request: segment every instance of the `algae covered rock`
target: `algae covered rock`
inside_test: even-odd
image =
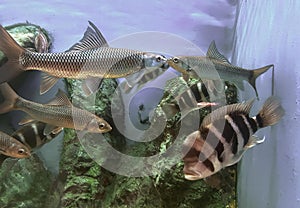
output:
[[[47,198],[49,195],[49,190],[54,179],[54,176],[45,167],[42,161],[38,158],[36,154],[33,154],[32,157],[20,160],[8,158],[2,164],[0,170],[0,207],[5,207],[9,208],[14,207],[20,207],[28,208],[26,207],[38,208],[43,207]],[[5,27],[5,28],[20,45],[31,50],[35,50],[34,40],[37,34],[42,31],[50,42],[50,39],[46,31],[39,26],[27,23],[21,23]],[[11,121],[9,119],[6,115],[1,115],[1,130],[10,133],[14,130],[8,127]],[[1,51],[0,54],[0,65],[4,63],[6,59]],[[7,125],[7,129],[3,127]]]
[[[0,207],[5,207],[9,208],[14,207],[20,207],[28,208],[26,207],[38,208],[43,207],[48,196],[52,181],[54,180],[53,176],[44,168],[43,164],[37,156],[33,155],[32,157],[25,159],[18,160],[12,159],[7,159],[2,165],[0,171]]]

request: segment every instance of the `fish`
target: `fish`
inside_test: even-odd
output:
[[[161,106],[165,114],[167,119],[172,118],[176,113],[181,112],[181,116],[180,120],[181,120],[191,112],[197,110],[201,109],[205,107],[217,106],[220,103],[214,102],[211,101],[214,100],[210,98],[213,92],[211,92],[207,85],[200,81],[188,87],[177,95],[176,94],[174,99],[171,103],[167,103]]]
[[[137,85],[138,88],[140,88],[146,84],[147,83],[155,79],[166,71],[166,67],[169,67],[166,65],[162,68],[158,68],[150,70],[144,69],[127,77],[126,78],[124,82],[122,82],[123,88],[125,93],[128,93],[133,87]]]
[[[202,79],[222,80],[229,81],[235,84],[239,89],[244,90],[243,80],[248,81],[255,91],[257,97],[258,99],[258,93],[256,87],[256,80],[259,76],[267,71],[272,67],[274,71],[274,65],[272,64],[257,69],[251,70],[245,69],[231,64],[226,57],[219,52],[216,47],[215,41],[212,41],[207,52],[206,56],[177,56],[169,58],[167,62],[169,66],[180,72],[184,75],[188,75],[198,77]]]
[[[31,152],[49,142],[59,134],[63,129],[64,128],[57,128],[57,131],[49,133],[50,134],[45,135],[44,132],[45,127],[46,128],[47,124],[42,122],[36,121],[38,122],[33,122],[25,125],[21,127],[12,134],[11,137],[22,143],[24,145],[30,149],[27,150]],[[10,156],[4,155],[0,155],[0,165],[2,164],[5,159],[9,157]]]
[[[64,52],[50,53],[43,53],[33,52],[19,46],[4,28],[0,24],[0,49],[7,57],[7,62],[0,67],[1,78],[0,83],[6,82],[12,79],[23,71],[30,70],[36,70],[45,72],[42,77],[40,92],[42,95],[46,92],[61,78],[84,79],[83,90],[88,94],[94,92],[98,87],[102,78],[116,78],[125,77],[139,71],[144,68],[149,69],[165,67],[167,60],[163,55],[142,51],[123,48],[115,48],[109,47],[107,42],[102,34],[99,30],[93,23],[89,21],[89,25],[82,39],[68,50]]]
[[[0,153],[10,157],[19,158],[26,158],[31,156],[29,148],[16,139],[3,132],[0,132]]]
[[[42,104],[33,102],[25,99],[16,94],[16,92],[6,83],[0,84],[0,91],[4,98],[4,102],[0,106],[0,114],[6,113],[13,110],[20,110],[28,114],[19,124],[25,124],[36,120],[41,122],[48,123],[44,130],[44,134],[54,133],[62,127],[74,129],[92,133],[103,133],[108,132],[113,128],[104,119],[97,116],[86,110],[81,109],[76,107],[72,105],[65,93],[60,90],[58,90],[55,98],[46,104]]]
[[[183,156],[184,166],[183,170],[186,180],[196,180],[208,177],[216,173],[226,167],[237,163],[248,149],[263,142],[265,138],[260,138],[254,134],[259,129],[276,124],[284,115],[284,111],[277,97],[271,96],[266,100],[261,109],[256,116],[250,118],[249,113],[252,107],[254,99],[245,102],[223,106],[213,111],[204,118],[198,130],[193,132],[184,140],[182,150],[185,155]]]

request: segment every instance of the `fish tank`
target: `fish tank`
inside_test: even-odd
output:
[[[300,45],[298,24],[300,3],[296,1],[282,3],[272,0],[234,0],[188,1],[182,2],[169,0],[139,1],[135,0],[99,1],[12,1],[2,0],[0,7],[0,23],[3,27],[0,33],[0,93],[0,154],[0,207],[38,208],[42,207],[73,208],[131,207],[226,208],[265,208],[300,207],[299,152],[299,85],[300,75],[297,71],[299,67],[296,56]],[[214,124],[221,115],[241,128],[230,130],[236,137],[233,143],[226,141],[225,131],[226,123],[221,130]],[[205,129],[211,132],[221,132],[211,152],[216,156],[203,158],[211,148],[203,137]],[[110,67],[99,76],[94,69],[102,64]],[[264,123],[265,115],[271,112],[279,116],[269,116],[277,122]],[[275,100],[267,107],[266,102],[270,97]],[[242,121],[235,117],[236,113],[241,113]],[[60,70],[72,71],[66,74],[59,74]],[[258,130],[253,132],[253,125],[257,125]],[[29,62],[35,66],[25,68]],[[210,60],[202,65],[200,60]],[[134,63],[141,64],[129,68]],[[280,112],[274,110],[276,104]],[[191,98],[191,104],[186,101]]]

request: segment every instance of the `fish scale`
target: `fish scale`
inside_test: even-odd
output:
[[[118,49],[121,51],[116,51],[115,49],[107,48],[100,48],[81,52],[57,53],[36,53],[32,52],[22,54],[20,64],[26,70],[31,70],[33,69],[43,71],[56,77],[64,77],[82,79],[92,76],[90,75],[108,78],[115,78],[129,75],[143,68],[143,64],[142,53],[137,51],[132,51],[124,49]]]
[[[88,27],[82,39],[71,47],[68,51],[56,53],[38,53],[27,50],[18,45],[0,24],[0,49],[6,56],[8,61],[0,67],[0,72],[4,75],[0,77],[0,83],[9,81],[23,71],[30,70],[38,70],[46,73],[48,75],[42,77],[40,93],[46,93],[60,78],[87,79],[82,89],[88,94],[95,92],[100,83],[102,78],[116,78],[125,77],[144,69],[150,70],[160,68],[168,68],[167,60],[163,55],[124,48],[109,48],[107,42],[96,26],[89,21],[91,27]]]

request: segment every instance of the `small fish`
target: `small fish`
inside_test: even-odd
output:
[[[41,92],[42,94],[46,92],[61,78],[86,79],[83,87],[85,92],[89,94],[95,91],[98,87],[102,78],[117,78],[124,77],[139,71],[144,68],[149,69],[165,67],[167,60],[164,56],[148,52],[121,48],[114,48],[108,47],[108,43],[95,25],[89,21],[90,27],[88,27],[83,38],[66,52],[54,53],[42,53],[32,52],[23,48],[17,44],[4,28],[0,24],[0,50],[7,56],[8,60],[5,64],[0,67],[1,78],[0,83],[9,81],[22,71],[31,70],[37,70],[47,73],[42,76]]]
[[[281,119],[284,114],[284,111],[279,101],[275,97],[271,96],[265,102],[262,108],[257,115],[253,117],[249,117],[249,113],[252,107],[254,99],[245,103],[234,104],[221,107],[206,116],[203,120],[198,131],[191,133],[184,142],[183,150],[186,154],[183,159],[184,163],[184,170],[185,178],[189,180],[195,180],[204,178],[216,173],[223,168],[234,164],[239,161],[246,150],[264,141],[253,134],[259,129],[276,124]]]
[[[167,69],[168,67],[167,63],[163,68],[158,68],[150,70],[144,69],[138,72],[133,74],[130,76],[126,77],[126,80],[123,82],[124,84],[123,88],[126,93],[128,93],[135,85],[139,85],[136,87],[140,88],[147,83],[155,79],[166,71],[166,67]]]
[[[47,53],[48,51],[49,45],[50,45],[47,38],[44,33],[43,33],[41,29],[40,29],[37,36],[35,38],[35,42],[34,40],[35,47],[37,51],[37,52],[42,53]]]
[[[36,122],[29,123],[23,126],[12,134],[11,136],[13,137],[25,145],[31,147],[29,148],[33,149],[37,148],[50,141],[58,135],[63,129],[63,127],[59,127],[55,128],[55,131],[49,132],[47,133],[49,134],[45,134],[45,130],[48,124],[41,122],[38,121]]]
[[[0,132],[0,153],[5,155],[8,156],[16,158],[24,158],[29,157],[31,156],[29,148],[16,139],[10,136],[3,132]]]
[[[257,77],[258,77],[272,67],[274,70],[274,65],[269,65],[253,70],[249,70],[239,67],[233,65],[229,62],[225,56],[220,53],[217,49],[214,40],[210,45],[207,53],[205,57],[199,56],[183,56],[173,57],[168,60],[168,64],[176,70],[180,72],[185,75],[191,75],[205,79],[219,80],[220,79],[233,82],[239,89],[244,90],[243,81],[244,80],[248,81],[255,91],[257,98],[258,95],[255,83]]]
[[[57,130],[46,135],[44,133],[45,127],[46,129],[47,124],[42,122],[34,122],[25,125],[21,127],[10,136],[12,137],[20,142],[27,147],[29,147],[30,152],[31,151],[35,149],[40,147],[54,138],[61,132],[63,128],[57,128]],[[0,166],[7,157],[8,159],[8,156],[4,155],[0,155]]]
[[[14,110],[20,110],[27,113],[29,117],[27,117],[20,122],[20,124],[25,124],[31,122],[35,120],[43,122],[48,124],[44,130],[44,134],[47,135],[52,132],[57,132],[61,127],[70,128],[78,130],[82,130],[93,133],[104,133],[109,131],[113,128],[103,119],[93,114],[88,111],[78,108],[72,105],[67,96],[60,89],[58,92],[55,99],[51,101],[47,104],[42,104],[33,102],[25,99],[16,94],[14,90],[6,83],[0,84],[0,90],[4,98],[4,102],[0,106],[0,114],[8,112]]]
[[[218,105],[218,103],[210,101],[210,97],[211,93],[207,87],[203,82],[198,82],[186,88],[186,90],[179,94],[174,98],[174,102],[162,105],[162,110],[164,111],[166,116],[168,119],[174,116],[176,113],[181,112],[181,118],[180,120],[186,116],[189,113],[195,110],[198,110],[205,107],[214,106]]]

